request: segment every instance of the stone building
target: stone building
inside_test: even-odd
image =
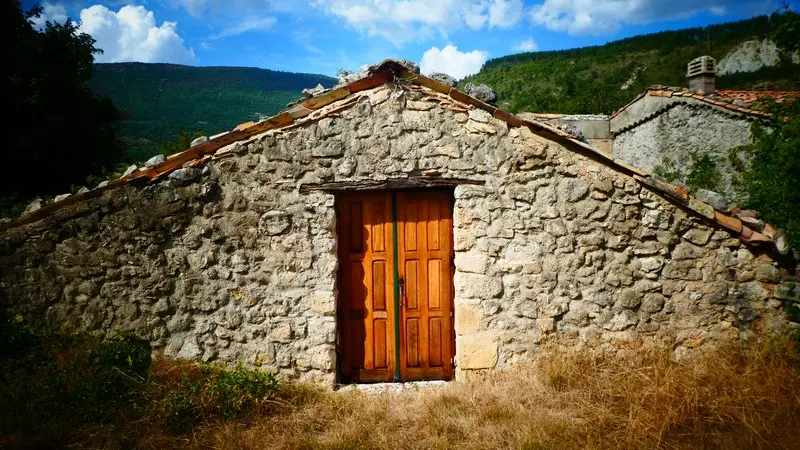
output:
[[[716,89],[716,66],[713,58],[706,56],[693,60],[688,66],[687,75],[688,87],[653,86],[640,94],[632,101],[609,116],[532,113],[520,113],[520,117],[541,121],[572,132],[593,147],[633,166],[650,173],[662,171],[676,177],[674,181],[683,183],[691,169],[693,159],[705,155],[710,156],[720,176],[720,184],[714,188],[730,200],[742,200],[732,181],[738,172],[731,162],[731,151],[751,143],[751,123],[758,121],[766,124],[770,115],[760,109],[759,101],[768,98],[780,103],[788,99],[800,97],[800,92],[792,91]]]
[[[800,92],[757,90],[716,90],[716,66],[713,58],[706,56],[691,61],[687,74],[690,88],[651,87],[625,106],[611,115],[609,119],[609,131],[613,141],[613,156],[650,173],[660,168],[678,175],[678,181],[684,181],[694,157],[709,155],[714,162],[721,178],[720,185],[714,188],[732,199],[738,197],[733,181],[738,170],[731,164],[731,158],[737,158],[736,154],[731,155],[731,151],[751,143],[751,124],[755,121],[766,122],[770,116],[759,108],[758,101],[766,97],[778,102],[800,96]]]
[[[729,216],[642,171],[598,151],[557,128],[509,114],[392,60],[372,67],[366,77],[299,102],[273,118],[243,126],[143,168],[133,168],[120,179],[29,212],[0,230],[0,293],[4,307],[20,322],[99,332],[130,330],[149,340],[156,351],[168,356],[248,364],[276,370],[281,376],[327,383],[340,382],[460,378],[473,371],[501,369],[532,359],[543,340],[558,336],[564,343],[611,350],[637,337],[661,343],[683,355],[705,346],[749,337],[755,330],[778,331],[797,326],[785,312],[800,293],[793,282],[796,266],[781,232],[761,222]]]

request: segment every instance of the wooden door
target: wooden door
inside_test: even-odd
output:
[[[339,258],[339,326],[340,372],[343,382],[389,381],[395,378],[396,369],[395,338],[394,263],[392,225],[392,198],[390,193],[358,193],[337,197],[337,218]]]
[[[401,284],[401,340],[400,371],[402,380],[452,379],[452,363],[454,336],[452,322],[453,300],[453,266],[451,192],[425,191],[424,192],[397,193],[398,247],[398,268]]]
[[[342,382],[366,382],[435,379],[451,379],[454,336],[452,321],[453,301],[452,192],[426,191],[422,192],[386,192],[350,193],[337,195],[337,229],[340,267],[338,283],[339,355],[339,371]]]

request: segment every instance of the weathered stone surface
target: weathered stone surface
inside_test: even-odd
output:
[[[464,298],[486,299],[499,297],[502,293],[503,288],[501,280],[484,275],[457,272],[454,281],[457,294],[459,294]]]
[[[276,236],[285,233],[291,226],[291,217],[288,213],[281,211],[273,211],[269,211],[262,215],[259,221],[259,230],[269,236]]]
[[[720,175],[720,182],[715,188],[722,196],[711,191],[695,193],[696,198],[722,211],[726,211],[729,206],[726,198],[735,199],[737,194],[734,181],[738,169],[732,164],[727,150],[750,144],[752,140],[748,118],[742,115],[735,115],[713,108],[701,108],[691,104],[674,103],[669,107],[652,105],[659,111],[653,117],[625,130],[615,136],[613,146],[614,157],[649,173],[653,173],[658,168],[665,168],[677,174],[678,178],[672,184],[684,184],[692,166],[692,155],[702,149],[703,155],[707,155],[716,161],[716,168]],[[612,132],[621,124],[612,124]]]
[[[185,168],[178,169],[170,173],[168,177],[171,180],[182,183],[187,183],[196,180],[201,174],[201,170],[193,167]]]
[[[794,282],[786,282],[780,284],[776,286],[775,293],[775,297],[779,299],[784,300],[792,301],[796,303],[800,304],[800,283]]]
[[[704,228],[692,228],[685,233],[682,237],[692,243],[701,246],[707,244],[711,238],[715,230]]]
[[[455,263],[457,270],[469,273],[482,274],[486,273],[486,269],[489,262],[487,255],[481,253],[467,254],[460,252],[456,254]]]
[[[22,214],[23,216],[29,214],[38,210],[43,206],[43,201],[41,198],[37,198],[32,201],[27,206]]]
[[[482,123],[489,123],[493,117],[488,112],[481,109],[473,108],[469,110],[468,115],[469,119]]]
[[[326,91],[325,87],[318,83],[314,88],[307,88],[302,90],[302,93],[305,98],[309,98],[322,93]]]
[[[664,296],[658,293],[649,293],[645,295],[641,305],[641,309],[649,313],[655,313],[659,311],[663,308],[665,301]]]
[[[457,80],[451,76],[444,73],[434,72],[427,75],[430,78],[443,83],[444,84],[453,87],[457,85]]]
[[[146,167],[150,168],[162,163],[166,160],[165,159],[164,155],[159,154],[152,157],[145,162],[145,167]]]
[[[788,255],[791,251],[790,243],[786,234],[784,230],[780,229],[775,232],[774,240],[775,246],[778,252],[782,255]]]
[[[137,170],[137,166],[134,164],[129,166],[128,166],[124,172],[123,171],[122,177],[124,177],[131,174]]]
[[[166,355],[253,365],[276,370],[281,376],[330,383],[335,376],[337,304],[340,290],[335,197],[328,193],[299,191],[302,184],[401,177],[421,173],[483,181],[484,185],[459,185],[453,194],[454,314],[459,370],[505,367],[530,357],[546,333],[570,342],[600,341],[609,346],[638,332],[682,349],[747,335],[760,318],[778,311],[798,290],[782,282],[788,270],[769,257],[641,187],[632,178],[535,135],[527,128],[510,128],[495,120],[449,110],[400,85],[363,93],[363,100],[328,117],[240,143],[226,159],[208,161],[208,170],[181,180],[115,187],[50,220],[4,230],[0,237],[0,295],[23,323],[54,323],[66,330],[135,330]]]
[[[192,140],[190,144],[190,147],[195,147],[209,141],[209,138],[206,136],[201,136]]]
[[[722,194],[712,191],[705,189],[698,189],[694,196],[701,201],[708,204],[714,208],[721,211],[725,212],[730,209],[730,204],[727,198]]]
[[[464,87],[464,91],[469,95],[487,103],[493,103],[497,101],[497,94],[488,86],[484,84],[479,84],[467,83]]]
[[[496,366],[498,359],[498,353],[499,341],[494,337],[487,334],[473,334],[462,336],[457,340],[457,352],[458,357],[457,366],[461,369],[490,369]]]
[[[701,248],[691,244],[684,242],[680,242],[675,248],[672,253],[672,258],[675,260],[679,260],[696,259],[704,256],[704,252]]]
[[[482,313],[480,305],[466,304],[461,304],[456,310],[456,322],[455,329],[458,334],[461,335],[477,333],[480,328]]]

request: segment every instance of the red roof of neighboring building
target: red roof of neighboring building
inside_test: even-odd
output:
[[[800,91],[741,90],[717,90],[712,94],[707,95],[691,91],[687,88],[655,87],[651,87],[640,94],[633,100],[612,114],[612,118],[616,116],[631,105],[647,95],[658,97],[680,97],[693,99],[731,111],[765,118],[769,118],[770,114],[758,109],[753,105],[761,98],[768,97],[779,103],[784,102],[789,99],[800,98]]]

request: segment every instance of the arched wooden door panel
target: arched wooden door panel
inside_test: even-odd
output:
[[[339,374],[342,382],[363,382],[400,380],[451,379],[453,370],[454,338],[452,321],[453,301],[452,192],[438,191],[419,192],[368,192],[339,194],[336,199],[339,258],[340,263],[338,285]]]

